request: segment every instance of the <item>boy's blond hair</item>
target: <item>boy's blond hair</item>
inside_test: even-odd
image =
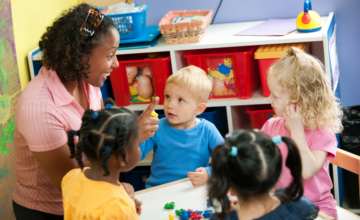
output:
[[[208,77],[205,71],[195,66],[189,66],[181,69],[167,79],[166,84],[173,83],[182,87],[189,90],[193,97],[195,99],[200,103],[207,103],[209,96],[210,93],[212,89],[212,83],[210,79]]]
[[[331,85],[324,72],[324,66],[318,59],[306,53],[295,47],[290,47],[282,58],[269,69],[269,74],[272,74],[275,78],[277,82],[284,90],[286,92],[290,94],[290,103],[297,103],[301,108],[301,112],[305,128],[312,129],[328,127],[332,128],[334,132],[341,132],[343,128],[341,123],[342,113],[339,101],[335,96],[331,89]]]

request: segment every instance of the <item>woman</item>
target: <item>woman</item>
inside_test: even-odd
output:
[[[75,160],[69,158],[70,152],[67,143],[67,131],[72,130],[79,130],[81,123],[81,118],[85,110],[90,108],[96,111],[104,107],[101,95],[100,88],[114,68],[118,68],[116,53],[120,39],[119,34],[110,18],[102,15],[99,11],[86,4],[82,4],[65,12],[46,30],[39,43],[39,47],[43,54],[42,62],[43,66],[40,70],[38,76],[33,79],[24,90],[19,100],[16,108],[14,137],[17,155],[16,168],[17,181],[13,195],[13,202],[14,212],[17,219],[63,219],[63,208],[61,192],[61,180],[68,171],[77,167]],[[141,142],[152,136],[158,128],[158,119],[150,116],[152,111],[158,102],[157,97],[138,119],[141,127]],[[125,186],[131,196],[133,191],[130,186]]]

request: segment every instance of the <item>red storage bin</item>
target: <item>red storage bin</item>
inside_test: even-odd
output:
[[[271,106],[272,105],[266,104],[268,105],[251,105],[247,106],[246,113],[249,114],[252,129],[261,129],[270,116],[274,116],[276,114]]]
[[[308,51],[310,44],[311,43],[290,43],[288,44],[263,45],[259,47],[256,51],[253,58],[258,59],[258,60],[260,72],[261,82],[263,93],[264,96],[268,97],[271,93],[268,87],[267,80],[268,69],[280,59],[290,47],[296,47],[306,52]]]
[[[164,91],[167,78],[171,75],[171,67],[170,56],[167,55],[165,58],[161,58],[151,59],[147,58],[147,54],[135,54],[133,55],[119,56],[119,67],[113,70],[114,71],[110,74],[110,78],[114,94],[115,100],[117,106],[127,106],[131,104],[137,104],[150,103],[153,97],[158,95],[160,99],[159,104],[162,105],[164,101]]]
[[[253,94],[259,86],[260,80],[258,65],[257,61],[254,58],[254,53],[257,47],[251,46],[245,47],[223,48],[188,51],[184,55],[187,60],[189,65],[193,65],[202,68],[213,80],[213,89],[211,93],[211,98],[223,98],[236,97],[240,99],[247,99],[251,98]]]
[[[268,69],[280,59],[281,58],[270,58],[268,59],[260,59],[258,60],[260,73],[261,82],[263,94],[266,97],[270,96],[271,92],[269,89],[267,82],[267,77]]]

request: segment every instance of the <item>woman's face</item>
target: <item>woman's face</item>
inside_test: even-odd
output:
[[[111,28],[108,33],[103,35],[102,43],[98,47],[94,48],[92,52],[89,57],[89,65],[90,63],[89,72],[89,79],[84,77],[84,81],[96,87],[102,87],[104,82],[109,76],[113,69],[119,66],[116,54],[119,44],[120,38],[119,34],[116,28]]]

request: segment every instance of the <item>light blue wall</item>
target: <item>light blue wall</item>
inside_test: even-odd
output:
[[[321,16],[325,16],[334,11],[337,25],[337,43],[339,59],[341,96],[342,106],[360,105],[360,59],[358,55],[360,51],[360,0],[312,0],[313,10],[317,11]],[[295,18],[303,9],[303,0],[250,0],[246,1],[242,0],[224,0],[214,22],[216,24],[249,21],[266,20],[272,18]],[[153,25],[157,24],[164,14],[171,10],[186,10],[209,9],[216,10],[220,0],[136,0],[136,4],[148,4],[150,8],[147,13],[147,25]]]

